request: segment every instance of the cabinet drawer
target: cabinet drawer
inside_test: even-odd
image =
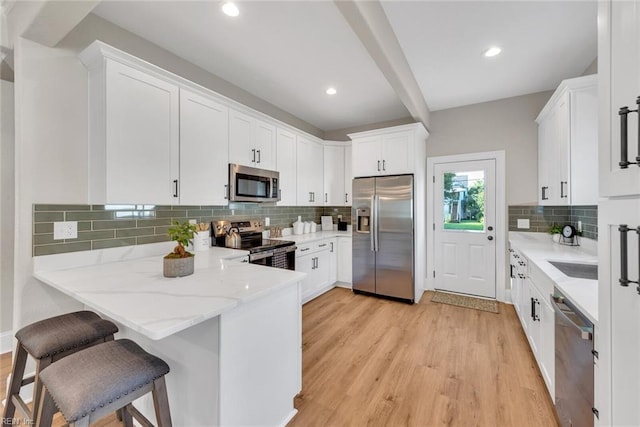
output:
[[[297,245],[296,256],[297,257],[303,256],[325,250],[330,250],[330,241],[328,238],[327,240],[323,240],[306,243],[300,244]]]

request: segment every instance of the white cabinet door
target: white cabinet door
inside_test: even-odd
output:
[[[280,200],[278,203],[279,206],[296,206],[296,181],[297,183],[296,163],[297,143],[295,133],[282,129],[278,129],[276,139],[276,170],[278,170],[280,175]]]
[[[250,116],[232,109],[229,110],[229,162],[257,168],[256,163],[257,157],[254,144],[254,134],[253,130],[254,124],[254,119]]]
[[[575,206],[588,205],[596,205],[598,201],[598,192],[594,189],[598,188],[598,176],[596,172],[598,167],[598,89],[596,85],[572,91],[570,101],[570,122],[571,144],[568,164],[570,168],[570,177],[567,190],[570,198],[570,204]]]
[[[235,110],[231,109],[229,112],[229,162],[252,167],[272,170],[275,169],[276,135],[276,128],[272,125]]]
[[[381,160],[381,175],[392,175],[397,174],[410,173],[414,171],[413,165],[415,161],[413,153],[413,149],[414,145],[412,132],[400,132],[382,136],[380,160]]]
[[[344,161],[345,165],[344,180],[344,187],[345,191],[344,200],[344,206],[351,206],[352,202],[352,183],[353,179],[352,166],[352,149],[351,145],[345,146],[345,156]]]
[[[316,277],[316,282],[314,286],[316,293],[319,294],[330,284],[331,266],[330,253],[329,249],[326,249],[311,255],[316,257],[316,265],[314,273]]]
[[[567,164],[569,160],[568,109],[568,98],[565,93],[553,106],[545,118],[540,122],[539,129],[538,163],[539,201],[540,205],[546,205],[555,206],[568,204],[568,200],[565,186],[567,186],[569,169]]]
[[[627,269],[626,278],[630,281],[640,281],[640,260],[639,243],[640,235],[635,231],[640,225],[640,198],[602,201],[599,205],[598,215],[599,249],[599,267],[598,339],[595,350],[599,352],[598,387],[596,391],[601,425],[638,426],[640,422],[640,359],[640,297],[637,284],[632,282],[622,287],[621,280],[626,275],[621,272],[623,258],[621,237],[626,234],[627,244],[623,246],[626,250]],[[622,233],[618,228],[625,223],[630,231]]]
[[[550,296],[539,294],[541,298],[541,304],[539,305],[542,340],[542,345],[540,358],[542,366],[542,373],[549,392],[553,401],[555,401],[555,313],[549,301]]]
[[[552,126],[551,119],[540,123],[538,129],[538,204],[544,206],[553,204],[551,197],[551,186],[553,178],[552,174],[554,163],[553,155]]]
[[[338,237],[338,276],[337,281],[350,284],[352,283],[352,237]]]
[[[276,149],[276,128],[272,125],[256,119],[254,122],[254,148],[256,151],[256,167],[264,169],[274,170],[276,163],[275,155]]]
[[[299,136],[297,144],[297,206],[320,206],[324,205],[323,190],[323,160],[324,154],[322,145],[316,142],[300,137]]]
[[[308,254],[310,255],[296,256],[295,270],[307,274],[305,278],[301,282],[301,299],[303,303],[308,301],[313,293],[315,286],[316,279],[315,274],[315,254]]]
[[[555,117],[554,130],[556,134],[554,138],[554,153],[556,160],[555,165],[557,172],[554,176],[556,181],[553,184],[557,190],[554,192],[556,196],[554,200],[556,205],[570,205],[569,193],[570,176],[570,140],[572,136],[570,133],[570,113],[569,115],[570,102],[569,93],[558,102],[556,109],[557,111]]]
[[[227,203],[228,160],[228,108],[208,98],[184,89],[180,89],[180,204],[187,205],[223,205]]]
[[[90,202],[98,203],[174,204],[178,202],[177,188],[179,176],[179,136],[178,132],[179,90],[177,86],[114,61],[106,60],[106,99],[100,99],[100,94],[91,93],[93,114],[100,114],[106,106],[106,120],[103,137],[104,145],[96,140],[90,147],[91,167]],[[92,128],[91,132],[101,131]]]
[[[337,238],[333,238],[326,241],[329,246],[329,277],[328,284],[334,284],[338,280],[337,275],[338,277],[338,252],[339,248],[338,247]]]
[[[640,1],[612,1],[600,3],[599,15],[598,54],[598,67],[600,98],[600,140],[599,144],[600,172],[600,197],[632,195],[640,194],[640,166],[632,163],[622,170],[619,165],[621,158],[621,135],[619,109],[626,106],[631,110],[637,109],[636,99],[640,94]],[[630,113],[628,117],[627,158],[628,162],[639,162],[638,143],[638,113]]]
[[[344,147],[329,145],[323,146],[324,154],[324,191],[323,200],[325,205],[330,206],[340,206],[344,205],[344,197],[345,165]]]
[[[381,166],[380,156],[381,144],[381,137],[375,136],[376,137],[358,138],[352,141],[352,169],[354,177],[372,176],[380,174]]]

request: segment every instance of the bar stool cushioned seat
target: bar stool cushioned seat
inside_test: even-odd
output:
[[[73,350],[119,332],[117,326],[111,322],[103,319],[95,313],[88,311],[79,311],[39,321],[24,327],[16,333],[16,337],[32,357],[39,359],[60,355],[66,351]]]
[[[43,370],[40,376],[45,388],[68,423],[74,423],[98,410],[109,406],[124,407],[133,400],[136,391],[152,383],[169,372],[170,368],[164,361],[146,352],[133,341],[126,339],[121,339],[100,344],[69,356]],[[119,405],[117,400],[123,400]]]

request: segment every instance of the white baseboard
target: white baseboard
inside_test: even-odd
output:
[[[13,350],[13,331],[8,331],[0,333],[0,354],[3,354],[9,352]]]
[[[283,427],[287,425],[293,418],[298,412],[298,410],[294,408],[287,416],[282,424],[279,424]]]

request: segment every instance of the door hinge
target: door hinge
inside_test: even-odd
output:
[[[596,408],[592,407],[592,409],[591,409],[593,413],[596,417],[597,418],[599,419],[599,412]]]
[[[435,269],[433,272],[433,276],[435,279]]]

